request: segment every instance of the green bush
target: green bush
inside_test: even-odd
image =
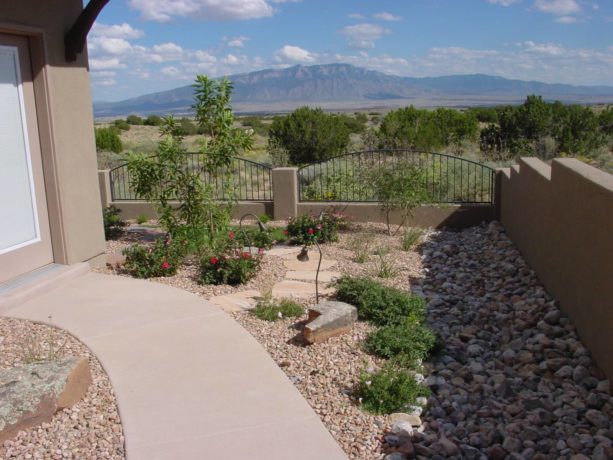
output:
[[[201,259],[200,268],[200,276],[199,280],[201,284],[212,284],[217,285],[222,284],[237,285],[246,283],[256,275],[260,265],[262,257],[261,254],[253,254],[248,252],[244,252],[239,248],[229,248],[221,253],[205,256]]]
[[[160,126],[164,123],[163,118],[158,115],[152,114],[153,115],[149,115],[144,121],[143,124],[149,126]]]
[[[298,317],[304,314],[304,307],[292,299],[272,299],[271,297],[267,297],[259,302],[251,312],[259,319],[267,321],[278,321],[276,320],[292,317]]]
[[[175,274],[181,262],[184,252],[183,244],[175,242],[167,238],[168,239],[158,239],[152,246],[148,246],[136,244],[124,249],[123,253],[126,258],[124,265],[124,269],[132,276],[136,278],[167,277]]]
[[[139,116],[132,114],[133,115],[129,115],[126,119],[126,122],[131,125],[143,125],[143,119]]]
[[[238,242],[244,247],[251,246],[257,248],[270,249],[275,242],[274,236],[272,230],[260,231],[258,227],[248,226],[243,226],[242,230],[236,229],[234,233]]]
[[[103,220],[105,237],[107,240],[110,239],[115,238],[122,234],[125,226],[127,225],[125,221],[122,220],[120,216],[122,210],[112,205],[108,207],[103,209]]]
[[[416,381],[414,376],[404,369],[389,365],[385,365],[380,371],[371,374],[367,373],[362,374],[356,390],[356,395],[361,403],[363,408],[369,412],[377,414],[387,414],[395,412],[405,412],[408,405],[415,405],[418,397],[425,397],[429,396],[429,389]]]
[[[137,224],[141,225],[142,224],[146,223],[149,220],[147,216],[143,214],[141,214],[137,216],[135,220],[136,220]]]
[[[112,126],[107,128],[95,128],[95,135],[96,149],[99,151],[110,151],[116,153],[120,153],[123,149],[122,141],[119,136],[119,129]]]
[[[401,246],[404,251],[410,251],[420,240],[423,234],[424,233],[422,229],[415,227],[407,229],[404,233],[401,238]]]
[[[370,246],[374,240],[374,236],[370,234],[361,233],[357,233],[349,238],[348,244],[348,248],[354,252],[353,261],[360,264],[364,263],[368,260],[370,252]]]
[[[184,117],[179,120],[180,131],[182,135],[194,135],[198,134],[198,128],[196,124],[189,119]]]
[[[122,131],[129,131],[130,129],[130,124],[128,124],[125,120],[121,119],[118,119],[113,121],[113,126]]]
[[[430,351],[434,346],[436,342],[436,336],[430,329],[419,321],[411,318],[406,318],[403,322],[382,327],[370,334],[364,343],[364,350],[368,353],[384,358],[389,359],[396,358],[402,356],[402,360],[405,364],[418,363],[428,357]]]
[[[336,296],[338,300],[354,305],[358,310],[358,316],[360,320],[365,320],[377,325],[384,325],[397,324],[404,321],[406,317],[421,321],[425,316],[425,302],[423,298],[408,294],[396,288],[388,287],[369,278],[344,276],[336,281]]]
[[[377,277],[386,279],[395,277],[399,273],[399,269],[395,262],[389,255],[389,250],[382,248],[378,248],[375,252],[377,258],[374,265],[374,273]]]
[[[269,130],[269,146],[274,147],[280,147],[287,151],[292,164],[301,164],[328,159],[345,151],[350,141],[349,130],[339,117],[324,113],[322,109],[312,109],[308,107],[302,107],[297,109],[288,116],[274,118]]]
[[[330,213],[324,213],[319,216],[308,214],[294,218],[289,219],[287,227],[287,233],[292,243],[297,244],[306,245],[311,244],[316,240],[319,244],[338,240],[338,230],[344,225],[346,225],[346,217],[339,213],[332,214]]]

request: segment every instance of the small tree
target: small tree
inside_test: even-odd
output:
[[[132,114],[127,117],[126,120],[127,123],[133,125],[143,125],[143,119],[139,116]]]
[[[385,213],[388,235],[395,235],[402,228],[417,206],[431,201],[430,194],[427,189],[425,172],[417,165],[406,162],[384,165],[374,168],[367,173],[365,179],[370,181],[374,188],[376,196],[382,209]],[[396,229],[392,232],[391,214],[397,210],[401,212],[401,221]]]
[[[158,115],[154,114],[150,114],[144,121],[143,124],[149,126],[161,126],[163,123],[163,118]]]
[[[199,151],[202,167],[194,168],[183,146],[182,130],[178,121],[172,116],[165,118],[161,129],[162,139],[159,144],[157,155],[150,157],[140,154],[130,154],[128,161],[128,167],[133,179],[131,184],[137,194],[154,204],[161,224],[172,237],[186,240],[190,245],[190,249],[199,251],[215,245],[225,234],[230,221],[232,208],[235,202],[231,180],[223,180],[227,187],[220,196],[216,196],[210,178],[228,175],[232,156],[252,146],[252,138],[248,133],[232,127],[234,118],[230,104],[231,84],[228,79],[216,80],[200,75],[196,78],[194,107],[198,124],[207,134],[201,144]]]
[[[96,147],[97,151],[110,151],[116,153],[120,153],[123,149],[122,141],[119,136],[119,129],[112,126],[107,128],[95,128],[95,137]]]

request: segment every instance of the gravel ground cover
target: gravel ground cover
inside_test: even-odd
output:
[[[39,343],[44,350],[48,350],[48,344],[52,342],[61,355],[83,356],[88,357],[93,381],[84,398],[72,407],[58,412],[50,422],[19,432],[15,438],[5,441],[0,447],[0,459],[80,459],[97,460],[106,459],[125,460],[123,432],[111,383],[96,357],[78,340],[66,332],[53,327],[13,318],[0,317],[0,368],[9,368],[23,364],[29,344]]]

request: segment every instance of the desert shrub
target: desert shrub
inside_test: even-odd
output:
[[[103,220],[105,237],[107,240],[115,238],[122,234],[125,226],[128,224],[120,218],[121,210],[112,205],[103,209]]]
[[[418,397],[429,396],[429,392],[428,388],[418,383],[413,375],[412,375],[404,369],[388,365],[374,373],[363,373],[361,376],[355,392],[357,397],[361,403],[363,408],[369,412],[377,414],[387,414],[395,412],[402,412],[406,410],[407,406],[416,404]]]
[[[147,216],[143,214],[141,214],[136,217],[136,223],[140,225],[147,222],[149,220]]]
[[[399,269],[394,260],[390,257],[389,252],[386,248],[379,247],[375,252],[376,257],[374,265],[374,275],[378,277],[387,279],[395,277],[399,273]]]
[[[188,135],[194,135],[198,134],[198,126],[188,118],[184,117],[179,120],[179,125],[181,134],[185,136]]]
[[[422,229],[416,227],[412,227],[405,230],[405,231],[401,238],[401,246],[404,251],[410,251],[413,247],[417,245],[421,238],[424,233]]]
[[[200,273],[199,282],[202,284],[212,284],[216,285],[223,284],[235,285],[244,284],[255,276],[260,266],[262,255],[248,252],[243,252],[241,248],[232,247],[226,249],[220,253],[211,251],[210,254],[202,257],[200,265]]]
[[[324,243],[338,240],[338,230],[346,224],[346,217],[339,213],[323,213],[318,216],[307,214],[294,218],[289,219],[287,226],[287,234],[293,244],[300,244],[305,245],[312,244],[315,240],[319,243]]]
[[[345,151],[350,141],[349,131],[343,121],[336,116],[327,114],[320,109],[312,109],[308,107],[302,107],[297,109],[288,116],[278,116],[274,118],[269,130],[269,145],[273,147],[280,147],[287,151],[291,164],[301,164],[328,159]]]
[[[259,248],[270,249],[276,241],[275,238],[275,233],[273,233],[272,229],[268,229],[265,231],[260,231],[258,227],[244,226],[242,227],[244,228],[235,230],[236,239],[242,246],[247,247],[249,246]]]
[[[370,251],[370,247],[374,239],[373,235],[362,233],[358,233],[351,236],[348,241],[348,246],[353,252],[353,258],[354,262],[359,263],[363,263],[367,261],[369,257]]]
[[[246,116],[240,118],[240,123],[241,121],[242,126],[252,128],[256,134],[264,137],[268,136],[269,125],[264,123],[263,122],[261,117],[255,116]]]
[[[436,335],[426,326],[419,321],[411,318],[407,318],[402,322],[381,327],[370,334],[364,343],[363,347],[366,352],[387,359],[396,358],[402,355],[404,363],[419,363],[428,357],[430,351],[434,346],[436,342]]]
[[[163,123],[163,118],[158,115],[152,114],[153,115],[149,115],[144,121],[143,124],[149,126],[161,126]]]
[[[140,116],[132,114],[133,115],[129,115],[126,119],[126,122],[131,125],[143,125],[143,120]]]
[[[126,120],[120,119],[116,119],[118,120],[114,120],[112,125],[118,129],[122,131],[129,131],[130,129],[130,124],[125,121]]]
[[[123,250],[123,253],[126,258],[124,265],[124,269],[132,276],[136,278],[144,278],[173,276],[176,272],[181,262],[184,252],[184,245],[168,238],[156,240],[154,244],[150,246],[135,244]]]
[[[335,282],[337,300],[354,305],[358,310],[358,316],[360,320],[368,321],[377,325],[383,325],[396,324],[403,321],[408,317],[418,320],[423,320],[425,313],[425,302],[423,298],[408,294],[398,289],[386,286],[369,278],[344,276]]]
[[[110,151],[116,153],[121,152],[123,148],[121,140],[119,136],[119,129],[112,126],[107,128],[95,128],[95,135],[96,147],[98,151]]]
[[[259,319],[267,321],[278,321],[276,320],[292,317],[297,317],[304,314],[304,307],[297,302],[291,299],[274,299],[270,296],[268,296],[261,300],[251,312]]]

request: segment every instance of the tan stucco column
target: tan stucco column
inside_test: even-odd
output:
[[[297,168],[288,167],[286,168],[277,168],[273,169],[272,174],[274,201],[274,220],[285,219],[297,216],[298,190],[297,177]]]

